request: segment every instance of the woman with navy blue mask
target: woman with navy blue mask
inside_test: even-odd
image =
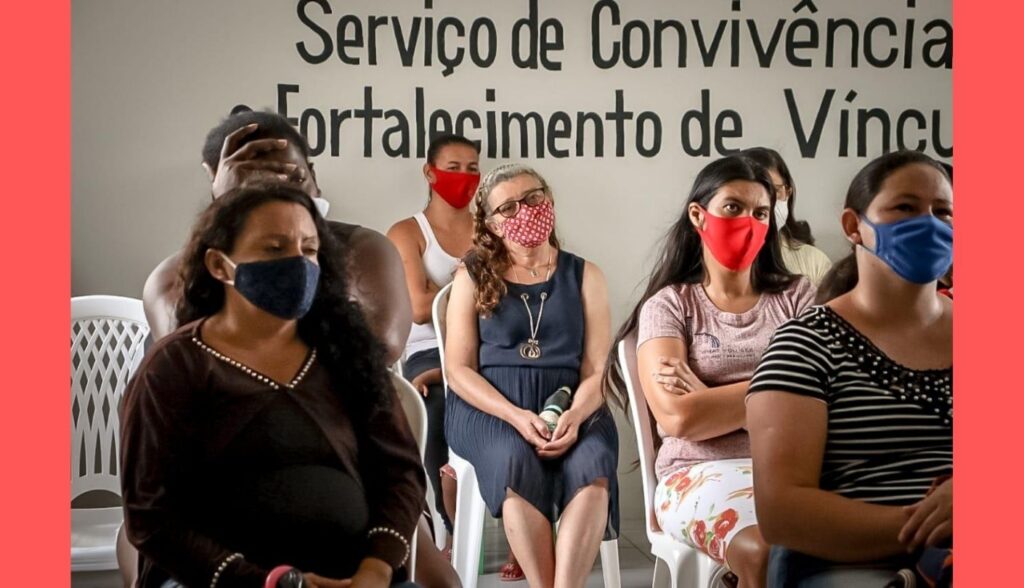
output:
[[[936,283],[952,265],[952,185],[942,165],[919,152],[895,152],[873,160],[851,181],[841,221],[855,252],[835,266],[821,286],[827,303],[812,308],[780,328],[761,359],[747,395],[747,426],[751,436],[757,515],[763,537],[774,545],[769,570],[771,586],[883,586],[900,570],[911,569],[924,548],[949,547],[952,537],[952,301],[936,293]]]
[[[404,577],[414,530],[423,506],[424,476],[415,441],[397,401],[386,368],[384,347],[371,333],[357,304],[350,298],[344,272],[345,255],[307,194],[282,185],[238,190],[215,200],[196,223],[182,262],[177,331],[155,343],[127,389],[122,415],[122,486],[128,538],[140,551],[139,587],[385,587]]]

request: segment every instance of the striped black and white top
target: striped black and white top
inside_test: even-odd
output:
[[[952,474],[952,368],[923,371],[909,369],[891,360],[864,336],[827,306],[814,306],[778,329],[755,371],[748,394],[770,391],[781,391],[815,398],[827,404],[828,436],[824,453],[820,487],[850,498],[886,505],[910,505],[923,497],[936,477]]]

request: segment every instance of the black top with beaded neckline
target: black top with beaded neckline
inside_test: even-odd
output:
[[[779,328],[764,354],[751,382],[748,394],[771,391],[792,393],[817,399],[828,405],[828,436],[822,466],[821,487],[848,497],[883,504],[910,504],[924,496],[936,476],[952,474],[952,368],[933,370],[913,370],[892,360],[859,331],[828,307],[816,306]]]
[[[345,394],[360,394],[362,390],[338,390],[325,363],[308,360],[308,371],[289,386],[272,386],[204,349],[194,341],[198,320],[159,340],[147,354],[125,392],[121,421],[121,480],[127,532],[141,539],[139,587],[156,588],[171,576],[190,586],[209,585],[213,573],[235,551],[246,557],[229,562],[219,577],[218,586],[259,586],[271,568],[281,563],[285,554],[248,553],[232,542],[237,538],[219,535],[211,516],[222,514],[209,490],[211,473],[245,434],[248,425],[268,415],[274,403],[303,424],[283,426],[287,429],[313,426],[317,444],[325,440],[334,456],[325,452],[322,444],[314,448],[313,462],[303,461],[298,465],[327,465],[345,475],[352,485],[361,486],[366,499],[367,519],[347,521],[368,530],[361,536],[359,551],[389,563],[399,576],[408,557],[411,539],[422,511],[425,479],[417,445],[403,411],[379,411],[363,426],[354,426],[343,399]]]
[[[947,368],[925,369],[916,369],[905,366],[894,360],[883,351],[872,341],[855,327],[841,315],[828,305],[821,306],[829,316],[842,325],[853,336],[858,339],[866,346],[876,354],[889,363],[895,369],[923,375],[928,374],[940,375],[952,372],[952,366]]]
[[[846,345],[855,345],[858,352],[855,357],[876,383],[881,382],[882,387],[887,387],[902,400],[909,400],[922,404],[931,412],[942,415],[943,423],[952,426],[952,366],[945,368],[919,370],[907,367],[892,359],[879,348],[867,337],[829,306],[823,305],[823,309],[835,331],[836,336],[846,338]],[[841,346],[843,343],[835,342],[832,346]],[[926,391],[937,391],[938,394],[926,393]]]
[[[191,332],[191,340],[201,349],[217,359],[236,368],[261,383],[265,384],[274,390],[278,390],[282,387],[292,389],[299,385],[308,372],[316,358],[317,352],[315,347],[310,347],[302,366],[293,378],[287,383],[281,383],[251,367],[218,351],[205,342],[202,337],[202,328],[208,317],[197,321]]]

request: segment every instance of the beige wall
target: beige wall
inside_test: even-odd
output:
[[[332,17],[311,6],[314,21],[332,33],[341,14],[399,16],[407,28],[413,16],[490,17],[496,24],[498,53],[493,66],[483,70],[467,61],[446,78],[438,65],[401,68],[390,26],[378,34],[379,65],[356,66],[344,65],[335,56],[317,66],[302,61],[295,48],[298,41],[320,48],[316,35],[298,20],[296,0],[201,1],[77,0],[73,2],[72,242],[72,295],[107,293],[139,297],[149,269],[180,246],[195,215],[208,200],[208,182],[199,165],[203,135],[236,103],[275,108],[278,84],[300,84],[302,90],[289,98],[290,115],[309,107],[345,109],[362,106],[363,86],[373,86],[376,107],[401,109],[412,116],[414,87],[423,87],[428,108],[537,111],[546,116],[556,110],[612,111],[616,89],[624,89],[627,108],[657,112],[663,124],[662,148],[658,156],[644,159],[631,148],[619,159],[606,122],[605,158],[523,158],[549,178],[557,196],[560,232],[568,248],[600,264],[608,274],[615,321],[622,319],[650,265],[654,245],[677,215],[694,174],[710,159],[688,157],[679,146],[681,113],[700,104],[700,88],[711,89],[712,110],[734,109],[743,116],[744,138],[726,141],[735,148],[762,144],[778,148],[788,160],[799,185],[799,217],[810,220],[823,249],[836,259],[845,250],[836,218],[851,174],[882,149],[873,125],[866,157],[838,157],[840,108],[885,108],[894,118],[910,107],[925,113],[932,128],[931,112],[937,109],[941,143],[951,145],[951,74],[922,65],[922,44],[939,33],[924,34],[921,26],[933,18],[951,18],[951,0],[922,2],[915,8],[885,0],[866,0],[854,3],[816,2],[820,12],[792,14],[797,1],[747,1],[734,13],[729,2],[620,0],[623,25],[614,27],[603,17],[603,33],[621,32],[627,20],[696,19],[711,33],[721,20],[740,19],[740,66],[728,66],[729,24],[717,66],[703,67],[690,29],[688,68],[674,68],[676,42],[665,45],[666,67],[597,69],[591,61],[591,14],[596,1],[540,1],[541,18],[559,18],[565,29],[565,49],[558,54],[563,71],[524,71],[512,66],[508,40],[514,21],[526,14],[528,1],[466,2],[435,0],[430,10],[421,2],[331,1]],[[373,158],[362,157],[362,131],[349,120],[343,128],[340,157],[316,157],[321,186],[333,205],[331,216],[382,230],[423,206],[425,191],[418,161],[384,157],[378,139],[387,124],[377,121]],[[898,27],[898,41],[879,36],[874,51],[880,55],[903,44],[908,17],[915,20],[911,69],[868,67],[861,49],[858,67],[851,68],[844,35],[837,67],[824,67],[827,19],[850,17],[863,30],[876,15],[890,17]],[[786,28],[771,68],[758,68],[746,21],[754,20],[763,36],[770,36],[777,19],[792,20],[809,16],[819,25],[822,49],[796,51],[813,59],[812,68],[795,67],[785,60]],[[806,125],[810,125],[825,89],[838,90],[815,158],[801,158],[782,91],[793,88]],[[625,478],[624,511],[635,510],[636,478]],[[623,470],[632,460],[631,430],[623,429]],[[484,103],[484,88],[496,89],[496,101]],[[843,101],[849,89],[858,93],[851,103]],[[484,157],[485,170],[500,162]]]

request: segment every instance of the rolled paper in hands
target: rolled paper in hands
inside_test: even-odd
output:
[[[549,430],[554,431],[557,425],[558,420],[563,413],[571,406],[573,391],[567,386],[562,386],[553,393],[545,402],[539,417],[546,422]]]

